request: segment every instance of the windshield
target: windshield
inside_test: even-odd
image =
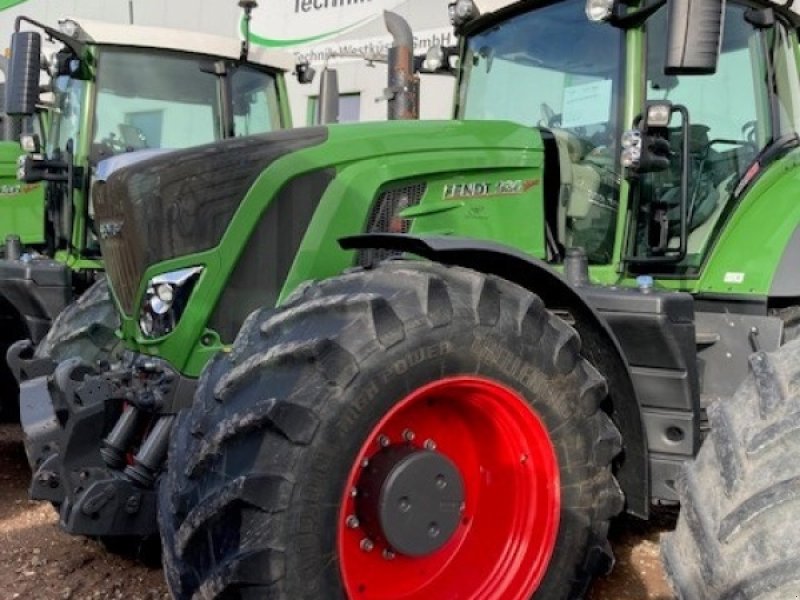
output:
[[[623,39],[621,30],[608,25],[589,22],[585,13],[585,0],[570,0],[538,8],[509,19],[470,38],[467,43],[457,117],[465,119],[500,119],[541,128],[546,146],[550,146],[556,158],[547,168],[559,171],[559,184],[553,189],[545,190],[551,213],[548,235],[554,246],[550,257],[557,260],[565,247],[582,246],[593,263],[603,263],[611,259],[618,202],[619,170],[614,141],[619,135],[619,109],[622,95]]]
[[[237,136],[268,132],[280,128],[281,117],[278,107],[278,97],[274,75],[248,67],[238,67],[231,61],[216,61],[177,53],[159,52],[156,58],[151,51],[107,48],[103,50],[99,59],[95,122],[93,138],[92,156],[97,159],[114,154],[148,148],[184,148],[220,140],[229,126],[224,121],[223,105],[221,101],[223,88],[229,94],[233,132]],[[231,88],[224,87],[227,78]]]

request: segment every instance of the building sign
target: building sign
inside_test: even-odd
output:
[[[258,45],[292,51],[315,63],[333,58],[347,58],[379,54],[392,42],[384,24],[383,11],[395,11],[409,21],[415,37],[415,51],[423,55],[431,45],[455,45],[456,39],[449,21],[447,6],[450,0],[262,0],[252,15],[251,28],[251,41]]]

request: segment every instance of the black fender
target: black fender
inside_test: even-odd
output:
[[[580,335],[582,342],[582,353],[607,379],[610,395],[610,414],[623,435],[624,452],[616,464],[616,476],[626,496],[628,513],[647,519],[649,512],[649,469],[647,441],[640,406],[630,373],[630,368],[617,339],[606,322],[589,304],[580,291],[542,261],[502,244],[458,237],[423,237],[401,234],[365,234],[340,239],[340,246],[346,250],[378,248],[416,255],[439,263],[460,266],[507,279],[537,294],[550,310],[568,312],[575,321],[571,324]]]
[[[72,271],[62,263],[48,259],[14,260],[1,259],[0,264],[0,311],[13,312],[27,331],[27,335],[35,345],[46,335],[52,321],[72,300]]]

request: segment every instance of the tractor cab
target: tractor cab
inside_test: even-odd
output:
[[[560,264],[567,248],[582,247],[591,265],[618,265],[632,273],[682,274],[697,277],[719,237],[723,224],[744,191],[767,165],[796,143],[798,96],[793,13],[744,3],[703,3],[725,33],[719,42],[719,27],[699,32],[690,41],[710,35],[708,65],[679,64],[667,49],[675,49],[679,20],[670,21],[671,12],[679,3],[630,3],[571,0],[553,3],[486,3],[493,12],[464,11],[460,25],[465,41],[456,112],[458,119],[510,120],[539,130],[543,139],[547,163],[544,179],[547,261]],[[648,106],[667,120],[660,123],[648,123]]]
[[[28,154],[20,161],[19,178],[25,182],[48,181],[48,255],[58,251],[77,252],[77,259],[99,259],[99,248],[85,217],[91,218],[90,186],[99,161],[120,154],[149,149],[179,149],[227,138],[263,133],[290,127],[283,73],[294,68],[294,60],[285,54],[257,49],[241,57],[239,42],[212,36],[154,28],[123,26],[84,20],[64,19],[57,30],[23,17],[22,21],[39,28],[54,44],[43,65],[40,61],[41,35],[38,31],[17,31],[12,42],[12,63],[8,112],[29,115],[43,108],[49,115],[49,127],[44,136],[23,136],[23,148]],[[46,95],[39,97],[39,70],[47,71]]]

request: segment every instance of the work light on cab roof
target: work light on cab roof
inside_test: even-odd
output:
[[[615,5],[615,0],[587,0],[586,7],[586,14],[589,20],[598,22],[607,20],[613,13]]]

